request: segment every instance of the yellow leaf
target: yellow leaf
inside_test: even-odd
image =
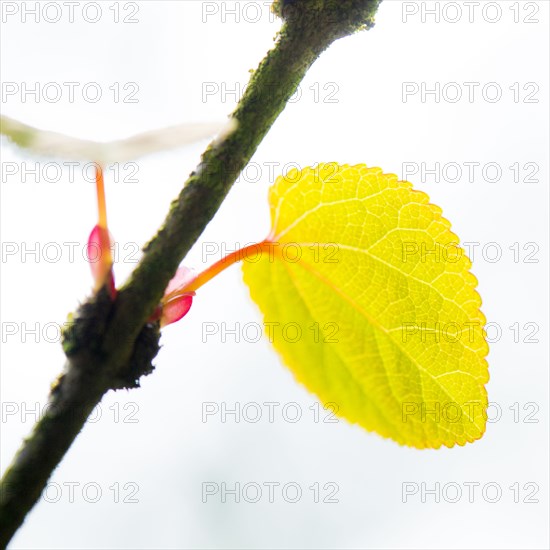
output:
[[[480,438],[485,430],[487,397],[484,385],[488,380],[483,314],[479,310],[481,300],[475,289],[477,281],[469,271],[471,264],[439,208],[429,203],[428,195],[413,190],[410,182],[398,181],[397,176],[361,165],[325,164],[280,176],[270,190],[272,230],[260,256],[243,263],[244,277],[254,301],[260,306],[270,339],[295,377],[345,419],[398,442],[419,448],[462,445]]]

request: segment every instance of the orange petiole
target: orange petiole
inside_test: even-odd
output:
[[[274,248],[272,242],[265,240],[259,243],[255,243],[233,252],[219,260],[196,276],[192,281],[181,290],[183,292],[194,292],[227,268],[240,261],[247,259],[258,258],[258,254],[261,254],[267,251],[272,255]]]

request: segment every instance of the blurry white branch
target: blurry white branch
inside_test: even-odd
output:
[[[150,154],[172,149],[193,143],[217,135],[220,140],[235,128],[235,122],[233,118],[228,122],[182,124],[141,133],[124,139],[107,142],[99,142],[81,139],[33,127],[6,116],[0,116],[0,134],[5,135],[11,142],[37,156],[51,157],[82,161],[95,161],[104,165],[114,162],[123,162]]]

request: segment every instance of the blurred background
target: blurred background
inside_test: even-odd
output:
[[[482,440],[464,447],[426,452],[405,448],[335,418],[295,380],[265,339],[255,338],[261,319],[235,265],[200,290],[188,317],[164,330],[155,374],[142,380],[142,389],[110,393],[98,407],[12,543],[13,548],[548,548],[548,39],[548,2],[385,2],[380,7],[374,29],[337,42],[317,61],[184,264],[201,270],[235,248],[264,238],[269,228],[267,191],[276,176],[292,167],[331,161],[374,165],[405,178],[430,195],[470,251],[484,304],[490,342],[489,425]],[[88,139],[110,140],[177,123],[225,121],[280,27],[266,2],[159,1],[107,2],[2,2],[1,49],[2,113],[32,125]],[[85,166],[32,157],[2,140],[1,157],[1,466],[2,472],[44,408],[49,386],[64,364],[58,329],[93,285],[84,246],[96,218],[95,190]],[[152,236],[205,146],[206,141],[105,169],[110,227],[118,243],[117,281],[122,282],[139,258],[139,248]]]

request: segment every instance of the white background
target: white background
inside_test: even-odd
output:
[[[470,2],[474,20],[470,21],[467,3],[439,3],[440,21],[421,10],[438,8],[435,3],[386,1],[380,6],[375,29],[336,42],[311,69],[301,87],[301,96],[283,112],[253,158],[256,167],[240,179],[185,263],[200,270],[221,256],[203,257],[204,242],[230,248],[263,238],[269,229],[267,190],[272,181],[268,163],[276,163],[275,176],[290,162],[305,166],[321,161],[365,163],[402,175],[403,163],[458,163],[465,173],[455,184],[420,172],[407,177],[441,207],[463,242],[475,243],[474,267],[494,341],[501,326],[501,338],[491,345],[489,396],[493,420],[482,440],[462,448],[422,451],[406,448],[345,423],[314,422],[315,398],[297,384],[265,339],[255,343],[219,335],[202,342],[202,323],[261,323],[235,266],[201,289],[187,318],[165,329],[154,375],[142,380],[142,390],[109,394],[53,476],[51,486],[12,543],[12,548],[548,548],[548,2]],[[30,124],[91,139],[108,140],[175,123],[224,120],[235,104],[235,95],[202,97],[204,84],[242,89],[280,28],[263,3],[240,2],[237,16],[223,12],[236,3],[185,1],[139,2],[135,23],[115,23],[111,1],[101,2],[102,16],[97,23],[86,22],[79,4],[72,24],[66,7],[59,22],[51,23],[55,10],[23,22],[20,10],[1,25],[1,77],[4,84],[81,82],[72,104],[65,93],[58,102],[2,95],[2,112]],[[28,156],[2,141],[1,243],[15,243],[19,252],[1,257],[1,469],[5,469],[46,399],[49,385],[62,368],[63,355],[51,323],[60,323],[90,291],[92,279],[81,251],[96,218],[94,187],[77,168],[73,182],[67,169],[57,183],[52,175],[6,175],[6,162],[41,170],[47,161]],[[115,183],[112,169],[106,172],[110,226],[122,250],[115,274],[120,283],[133,267],[130,243],[142,244],[154,233],[207,141],[138,161],[137,183]],[[220,493],[203,501],[203,483],[280,483],[270,504],[266,485],[259,503],[221,501]],[[218,415],[201,420],[204,403],[259,403],[264,414],[257,424]],[[463,99],[453,103],[455,87],[446,87],[447,95],[402,98],[403,83],[460,83]],[[310,485],[338,484],[337,503],[314,503]],[[110,85],[136,82],[138,103],[115,102]],[[279,488],[290,481],[299,484],[304,493],[298,503],[288,503]],[[88,82],[98,83],[104,95],[97,103],[86,102],[79,91]],[[285,403],[299,403],[303,418],[292,424],[280,414]],[[502,88],[502,99],[490,103],[481,91],[490,81]],[[119,483],[121,502],[137,486],[136,503],[115,502],[113,484]],[[537,84],[536,103],[525,103],[528,82]],[[480,171],[488,163],[496,163],[503,173],[497,182],[492,173]],[[271,424],[264,402],[280,402]],[[133,6],[120,2],[120,19],[131,16]],[[403,482],[419,490],[403,502]],[[525,163],[535,163],[538,171],[529,182]],[[464,82],[477,82],[471,103]],[[466,163],[480,163],[469,182]],[[39,322],[39,336],[21,332]],[[537,324],[536,343],[524,342],[533,328]],[[470,503],[467,483],[479,483]],[[499,502],[492,502],[495,485],[503,490]],[[38,257],[20,252],[38,244]],[[537,264],[523,262],[535,247]],[[514,182],[513,163],[520,163],[519,182]],[[74,258],[69,257],[69,242],[78,243]],[[519,342],[514,342],[513,324],[519,322]],[[440,499],[422,492],[422,488],[435,489]],[[511,485],[521,488],[516,504]],[[519,82],[519,98],[509,88]],[[463,493],[454,504],[457,483]],[[71,499],[68,482],[77,487]]]

